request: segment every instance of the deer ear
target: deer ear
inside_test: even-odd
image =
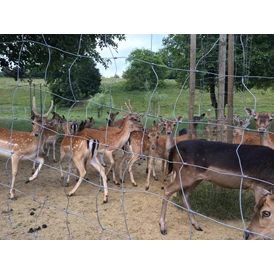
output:
[[[178,122],[182,121],[183,120],[183,116],[179,116],[177,120],[178,120]]]
[[[251,116],[255,116],[256,114],[253,109],[249,108],[244,108],[247,114]]]

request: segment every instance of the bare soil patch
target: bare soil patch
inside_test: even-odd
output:
[[[185,240],[190,239],[197,240],[243,240],[243,225],[241,220],[233,221],[222,221],[222,224],[201,216],[196,217],[204,231],[200,232],[191,227],[186,212],[171,204],[168,205],[166,220],[167,224],[167,235],[163,236],[160,232],[159,223],[162,201],[161,196],[162,192],[160,182],[152,179],[149,192],[145,191],[146,169],[145,161],[140,161],[141,165],[135,164],[134,174],[138,186],[134,187],[130,182],[128,172],[125,173],[126,182],[118,187],[109,181],[109,202],[103,205],[103,194],[99,186],[99,174],[93,167],[89,166],[87,176],[90,182],[83,182],[75,196],[70,197],[66,196],[75,184],[75,177],[72,176],[69,187],[64,187],[61,182],[58,163],[53,163],[50,155],[50,159],[45,158],[45,163],[36,181],[25,184],[26,179],[31,175],[32,161],[20,161],[19,170],[15,185],[17,189],[16,194],[17,200],[13,201],[8,198],[11,169],[10,161],[0,160],[1,179],[0,192],[0,238],[11,240],[29,240],[33,239],[64,240],[68,239],[77,240],[120,240],[124,239],[147,240]],[[159,161],[156,171],[160,179],[161,174]],[[31,229],[39,228],[34,233]],[[76,173],[74,166],[71,171]],[[119,151],[116,158],[119,159]]]

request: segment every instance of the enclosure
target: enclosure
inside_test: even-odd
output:
[[[15,42],[18,46],[17,60],[19,67],[31,60],[21,48],[35,45],[44,56],[43,66],[41,65],[42,77],[21,77],[21,70],[14,65],[13,72],[17,79],[1,74],[0,81],[0,126],[8,129],[29,132],[32,128],[31,113],[32,97],[35,96],[38,112],[42,115],[48,110],[51,100],[54,100],[54,111],[68,120],[77,119],[78,124],[92,116],[95,121],[94,127],[107,126],[108,112],[120,112],[116,119],[122,119],[121,113],[129,114],[124,102],[130,103],[134,112],[143,116],[141,120],[145,128],[150,129],[153,121],[160,122],[159,117],[176,121],[180,115],[184,119],[174,127],[174,137],[184,128],[188,129],[188,139],[194,130],[198,138],[211,139],[213,127],[217,126],[216,141],[221,141],[226,134],[223,126],[228,126],[227,142],[231,142],[232,130],[236,127],[232,115],[237,115],[242,119],[249,118],[249,131],[255,131],[254,119],[248,116],[244,108],[249,107],[258,112],[262,111],[273,113],[273,75],[252,75],[253,58],[258,54],[252,51],[259,42],[247,35],[182,35],[180,42],[185,43],[188,56],[181,64],[175,61],[177,52],[172,52],[171,41],[176,42],[175,37],[163,46],[164,50],[152,57],[161,57],[162,63],[155,63],[155,59],[141,59],[137,56],[128,61],[130,65],[139,64],[140,74],[134,73],[140,83],[141,89],[128,87],[130,74],[117,75],[115,69],[117,59],[127,59],[118,53],[111,58],[112,63],[108,69],[113,71],[113,76],[102,79],[99,90],[85,97],[77,85],[78,70],[72,70],[88,57],[81,50],[81,42],[86,39],[85,35],[76,37],[77,44],[70,48],[57,48],[47,36],[38,35],[35,40],[27,36],[19,40],[0,40],[1,48]],[[162,202],[161,175],[161,159],[156,158],[156,170],[159,180],[151,179],[150,189],[145,191],[146,177],[146,157],[142,157],[134,164],[133,171],[137,185],[133,186],[130,180],[127,163],[123,167],[124,182],[119,185],[113,184],[110,173],[108,182],[109,198],[107,203],[103,203],[103,186],[98,172],[91,165],[87,165],[87,175],[75,195],[68,196],[78,178],[77,170],[70,157],[66,163],[70,168],[71,180],[68,187],[60,177],[60,144],[65,136],[60,126],[56,148],[57,162],[53,161],[51,149],[49,157],[43,155],[45,162],[36,180],[25,184],[25,180],[31,176],[33,160],[20,161],[15,184],[15,200],[8,199],[11,186],[11,157],[0,160],[1,167],[0,194],[0,238],[11,240],[32,240],[36,239],[57,240],[125,240],[129,239],[142,240],[240,240],[253,215],[254,201],[253,194],[248,191],[216,189],[207,181],[192,193],[190,203],[203,230],[197,232],[191,225],[187,214],[175,194],[169,201],[166,219],[168,226],[168,235],[161,235],[159,224]],[[60,80],[59,87],[47,82],[52,68],[58,70],[54,60],[60,52],[65,56],[61,62],[66,78],[56,77],[54,84]],[[116,174],[123,152],[121,148],[115,152]],[[102,39],[110,53],[114,46],[108,43],[107,34]],[[143,79],[142,69],[152,76],[151,80]],[[195,124],[194,117],[202,114],[206,115]],[[151,56],[155,36],[151,35]],[[210,129],[209,136],[205,130],[208,125]],[[262,84],[256,87],[255,80]],[[169,176],[164,184],[169,183]],[[108,167],[110,162],[105,158]],[[161,73],[166,74],[162,79]]]

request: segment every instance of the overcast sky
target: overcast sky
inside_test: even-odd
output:
[[[116,74],[121,77],[126,68],[128,64],[126,64],[126,59],[131,52],[136,49],[148,49],[154,52],[158,51],[162,46],[162,39],[169,34],[126,34],[126,41],[118,42],[118,53],[112,49],[106,47],[101,53],[101,57],[106,58],[113,58],[117,57],[117,59],[113,60],[111,65],[106,71],[101,65],[97,65],[103,77],[112,77]]]

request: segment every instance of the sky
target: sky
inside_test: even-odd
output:
[[[128,65],[126,62],[126,59],[131,52],[136,49],[148,49],[154,51],[152,52],[156,52],[163,47],[162,43],[162,39],[169,34],[126,34],[126,41],[119,41],[118,44],[118,52],[117,52],[110,48],[106,48],[102,51],[99,51],[102,58],[112,58],[118,57],[114,60],[112,59],[112,63],[106,71],[103,66],[97,64],[97,68],[99,69],[102,76],[107,78],[112,77],[116,74],[121,77],[123,73],[126,69]]]

